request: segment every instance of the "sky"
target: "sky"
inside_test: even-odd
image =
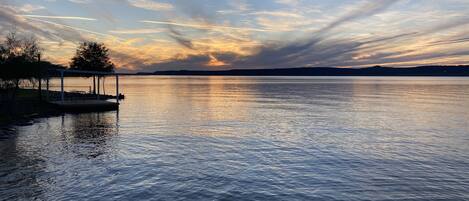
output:
[[[95,41],[103,43],[109,48],[111,57],[119,72],[148,72],[160,70],[210,70],[302,67],[344,67],[351,68],[377,65],[399,67],[422,65],[456,65],[469,63],[469,0],[0,0],[0,36],[4,37],[11,30],[23,35],[36,37],[44,51],[43,57],[53,62],[68,65],[79,43],[85,41]]]

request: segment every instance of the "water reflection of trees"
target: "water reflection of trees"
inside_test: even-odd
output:
[[[108,112],[106,113],[88,113],[73,115],[71,119],[70,133],[68,133],[73,151],[80,156],[88,158],[95,158],[108,153],[112,150],[113,144],[113,137],[118,134],[117,117],[115,112]]]

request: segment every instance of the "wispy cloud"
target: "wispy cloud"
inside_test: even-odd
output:
[[[348,13],[337,19],[318,32],[323,33],[324,33],[344,24],[348,22],[354,21],[363,18],[368,17],[377,13],[384,10],[390,6],[400,1],[401,0],[373,0],[367,2],[361,6]]]
[[[167,31],[164,29],[127,29],[123,30],[110,30],[109,33],[120,34],[150,34],[161,33]]]
[[[268,16],[281,17],[298,18],[302,18],[303,16],[299,14],[285,11],[257,11],[255,12],[249,13],[249,15],[263,15]]]
[[[287,5],[291,6],[295,6],[299,4],[300,2],[300,0],[276,0],[275,2],[279,4]]]
[[[53,25],[59,27],[70,29],[75,31],[88,33],[100,36],[108,37],[120,40],[123,40],[119,38],[109,34],[100,33],[100,32],[93,31],[86,29],[76,27],[63,24],[58,23],[45,20],[33,18],[29,19],[32,20],[48,24]],[[83,40],[85,39],[80,39]]]
[[[184,37],[183,34],[182,34],[176,30],[171,26],[169,26],[169,30],[170,30],[169,36],[172,38],[179,44],[186,48],[194,50],[195,49],[194,45],[191,40]]]
[[[166,11],[171,10],[175,7],[172,4],[166,3],[157,2],[152,0],[128,0],[129,4],[135,7],[136,7],[149,10],[160,11]]]
[[[21,6],[18,9],[23,12],[28,13],[30,13],[36,11],[45,9],[45,7],[40,5],[25,4]]]
[[[53,19],[70,20],[78,20],[91,21],[95,21],[98,19],[84,17],[72,16],[55,16],[37,15],[21,15],[21,16],[29,18],[38,18]]]
[[[79,4],[86,4],[91,3],[91,0],[68,0],[71,2]]]
[[[24,4],[22,5],[17,5],[19,6],[11,5],[0,5],[0,9],[2,6],[3,8],[10,9],[16,12],[21,13],[31,13],[37,11],[47,9],[43,6],[39,5],[28,4]]]
[[[228,29],[231,30],[249,31],[262,32],[275,32],[275,30],[262,29],[258,28],[239,27],[225,26],[218,25],[200,24],[180,23],[177,22],[163,21],[144,20],[140,22],[153,24],[168,25],[177,26],[182,27],[198,29],[209,30],[223,29],[224,30]]]
[[[11,7],[5,6],[0,6],[1,7],[0,12],[0,25],[2,25],[2,29],[4,27],[9,27],[17,29],[19,29],[22,31],[27,31],[43,35],[49,37],[55,37],[51,33],[42,29],[35,25],[28,22],[25,18],[18,15],[18,10],[12,9]]]

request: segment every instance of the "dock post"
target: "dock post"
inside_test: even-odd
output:
[[[38,87],[39,90],[38,91],[39,100],[42,101],[42,74],[43,74],[41,66],[41,56],[40,52],[37,56],[38,58],[38,62],[37,60],[39,67],[39,68],[41,72],[39,73],[38,80],[39,80]]]
[[[119,76],[120,75],[116,74],[116,100],[118,104],[120,102],[119,97],[120,99],[119,94]]]
[[[39,91],[38,92],[39,100],[42,101],[42,76],[39,76],[39,80],[38,87]]]
[[[46,96],[48,102],[50,98],[49,97],[49,76],[47,76],[46,83]]]
[[[62,70],[60,71],[61,77],[61,101],[63,104],[64,100],[64,70]]]
[[[98,74],[97,79],[97,100],[100,100],[100,77]]]

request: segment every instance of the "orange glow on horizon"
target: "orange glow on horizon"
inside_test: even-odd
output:
[[[229,65],[224,62],[219,60],[215,57],[216,56],[210,55],[209,54],[210,60],[207,65],[208,66],[213,67],[226,66]]]

